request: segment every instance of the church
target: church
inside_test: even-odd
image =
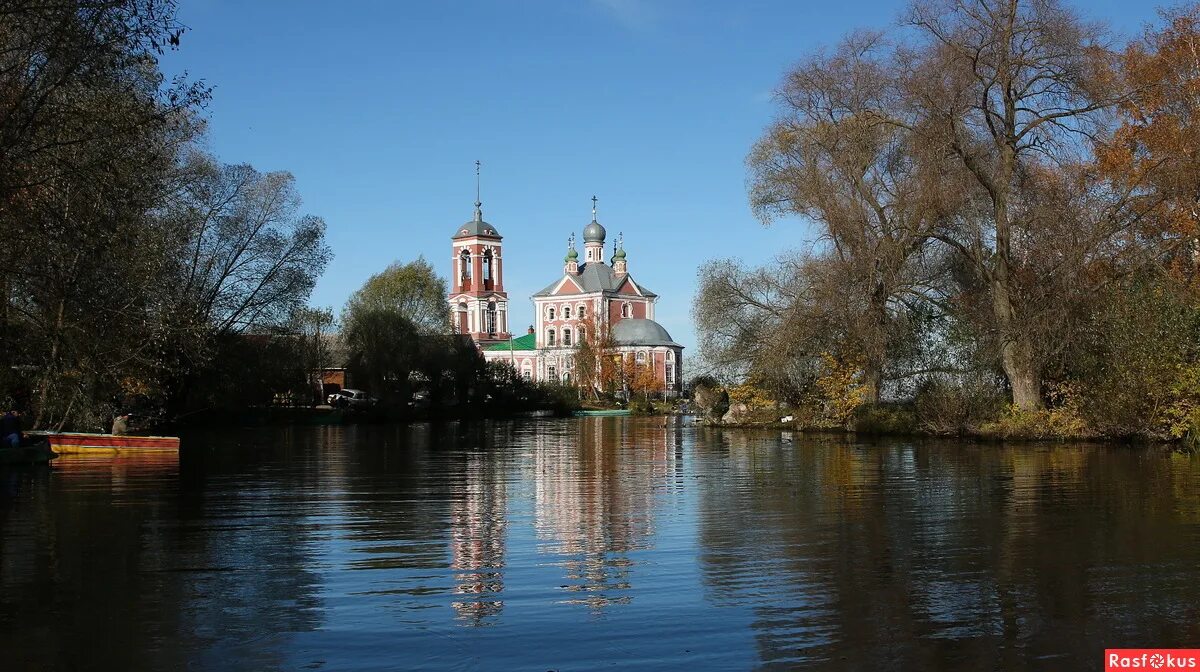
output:
[[[606,231],[596,218],[596,200],[593,196],[592,221],[583,228],[583,256],[581,260],[572,233],[559,277],[532,296],[535,318],[527,333],[514,339],[509,331],[508,297],[504,287],[502,237],[496,227],[483,220],[480,200],[476,200],[474,218],[457,228],[452,237],[452,281],[448,299],[455,331],[471,337],[487,360],[506,362],[528,380],[572,382],[573,378],[573,350],[597,319],[610,326],[616,354],[631,357],[637,364],[652,367],[663,391],[669,396],[678,395],[682,385],[682,348],[653,317],[658,295],[634,281],[621,237],[614,241],[610,265],[606,259]]]

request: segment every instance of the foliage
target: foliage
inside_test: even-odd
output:
[[[714,377],[706,376],[698,376],[690,381],[689,386],[692,391],[692,399],[698,411],[707,419],[711,421],[716,421],[721,419],[730,408],[730,395]]]
[[[1160,272],[1138,274],[1098,295],[1087,319],[1081,322],[1072,348],[1067,351],[1059,377],[1076,385],[1089,425],[1108,435],[1167,438],[1169,434],[1165,412],[1177,398],[1175,389],[1180,373],[1200,357],[1200,306],[1185,286]]]
[[[862,366],[853,359],[841,360],[828,353],[821,353],[822,371],[815,383],[815,389],[818,393],[827,419],[838,427],[848,425],[856,410],[863,404],[867,397],[867,390],[862,380],[861,374]]]
[[[1171,386],[1172,401],[1163,414],[1168,423],[1167,431],[1172,438],[1183,439],[1192,450],[1196,450],[1200,445],[1200,363],[1193,363],[1179,368],[1175,382]]]
[[[422,256],[408,263],[395,262],[383,271],[372,276],[349,299],[343,312],[342,322],[350,327],[362,315],[377,311],[386,310],[403,317],[421,334],[438,334],[447,333],[449,328],[449,310],[446,302],[447,286],[445,281]]]
[[[919,427],[917,418],[913,408],[909,405],[887,404],[862,405],[855,410],[852,422],[854,431],[861,434],[880,435],[904,435],[916,433]]]
[[[988,432],[1000,436],[1181,436],[1191,431],[1188,371],[1200,358],[1200,124],[1200,58],[1200,4],[1164,12],[1162,22],[1119,53],[1107,28],[1087,21],[1057,0],[914,0],[895,29],[855,33],[790,68],[777,91],[778,115],[749,152],[750,202],[766,224],[796,215],[816,226],[815,239],[757,269],[726,258],[702,266],[694,313],[703,355],[727,380],[746,382],[812,426],[875,425],[873,405],[910,401],[921,430],[936,433]]]
[[[361,385],[383,400],[394,403],[407,402],[410,395],[411,386],[410,375],[417,366],[419,332],[414,324],[397,311],[381,308],[359,309],[346,323],[344,334],[348,356],[348,368],[355,380],[361,381]]]
[[[574,380],[581,390],[590,391],[597,400],[602,393],[611,395],[619,385],[621,367],[619,358],[616,353],[617,344],[612,334],[611,323],[593,316],[582,330],[572,357]]]
[[[185,28],[177,21],[175,0],[50,0],[34,3],[0,0],[0,183],[0,233],[6,242],[6,263],[0,271],[0,368],[21,374],[4,376],[5,394],[32,408],[33,423],[38,427],[108,428],[113,411],[136,408],[143,413],[173,417],[244,396],[262,401],[258,381],[270,381],[276,392],[287,392],[295,381],[297,348],[285,331],[294,313],[303,306],[329,255],[320,219],[299,214],[294,182],[288,173],[260,174],[248,166],[226,166],[201,151],[203,124],[197,113],[209,98],[206,86],[181,77],[166,83],[157,63],[165,49],[178,47]],[[256,352],[263,337],[278,345]]]
[[[656,374],[653,362],[638,363],[633,353],[626,353],[621,369],[623,387],[627,388],[631,396],[641,395],[644,401],[649,404],[651,396],[660,393],[663,389],[662,381]]]
[[[1007,406],[1003,386],[983,375],[953,376],[941,375],[928,377],[921,382],[916,391],[913,404],[917,426],[921,431],[936,435],[960,435],[973,432],[982,424],[997,417]]]
[[[984,423],[979,429],[980,434],[999,438],[1036,439],[1081,439],[1096,436],[1084,419],[1077,392],[1070,385],[1060,385],[1050,395],[1051,404],[1046,408],[1031,411],[1013,404],[995,421]]]

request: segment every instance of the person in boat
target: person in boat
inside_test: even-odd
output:
[[[19,448],[24,438],[22,434],[20,412],[17,410],[10,410],[0,417],[0,446],[6,447]]]

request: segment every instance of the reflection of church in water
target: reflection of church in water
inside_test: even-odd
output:
[[[616,419],[594,419],[581,422],[577,436],[563,437],[540,433],[536,438],[531,466],[535,485],[534,524],[541,551],[558,557],[565,581],[563,603],[584,604],[594,609],[627,602],[636,563],[630,554],[652,547],[659,493],[670,487],[681,464],[682,436],[678,425],[636,425]]]
[[[452,607],[465,625],[486,625],[503,612],[506,557],[512,552],[511,489],[516,482],[532,485],[532,531],[540,566],[558,568],[552,576],[542,579],[563,593],[559,603],[584,605],[593,610],[628,602],[637,565],[631,554],[652,547],[660,495],[676,486],[682,463],[682,432],[674,421],[661,425],[634,424],[611,418],[591,418],[579,423],[546,429],[529,438],[531,449],[506,457],[489,450],[474,451],[466,457],[462,494],[450,504],[450,560],[455,579]]]
[[[501,236],[495,227],[483,219],[480,200],[476,200],[474,218],[458,227],[452,237],[452,285],[448,298],[455,331],[469,335],[480,347],[487,361],[506,361],[527,379],[569,381],[572,377],[572,351],[599,322],[611,327],[616,352],[629,356],[640,365],[652,367],[664,390],[671,395],[681,390],[683,349],[654,318],[658,295],[634,281],[621,236],[614,242],[610,266],[605,247],[607,231],[596,219],[596,200],[593,196],[592,221],[583,228],[584,251],[582,260],[571,234],[560,277],[533,296],[535,321],[526,334],[514,339],[510,333],[508,296],[504,288],[504,267]]]

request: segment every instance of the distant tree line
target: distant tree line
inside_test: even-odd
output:
[[[702,266],[694,311],[704,361],[726,383],[749,386],[814,423],[842,425],[903,400],[916,412],[914,423],[926,432],[992,431],[1000,434],[1183,437],[1200,431],[1200,116],[1200,7],[1164,11],[1161,24],[1121,48],[1107,27],[1087,20],[1057,0],[916,0],[890,30],[855,32],[831,48],[809,56],[787,74],[777,93],[778,115],[748,155],[751,206],[766,224],[792,215],[814,228],[816,240],[757,269],[734,260],[715,259]]]
[[[283,387],[305,387],[308,378],[296,355],[304,341],[276,336],[298,334],[298,324],[312,321],[302,310],[330,255],[322,219],[301,213],[292,175],[224,163],[205,152],[202,112],[210,93],[202,82],[181,78],[166,82],[157,59],[185,37],[174,0],[0,0],[0,225],[4,254],[0,270],[0,395],[8,405],[25,406],[37,427],[106,428],[115,412],[137,409],[169,419],[233,399],[268,399]]]

